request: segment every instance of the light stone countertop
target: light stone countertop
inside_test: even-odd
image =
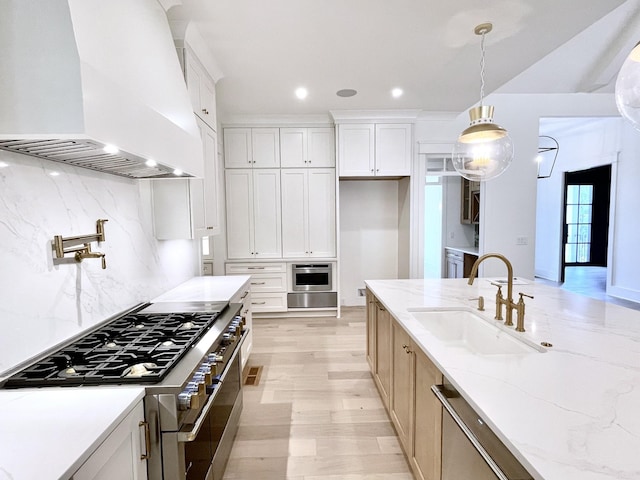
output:
[[[559,288],[532,282],[514,287],[514,298],[520,292],[535,295],[535,299],[526,299],[525,333],[517,334],[536,344],[545,341],[554,345],[543,353],[482,355],[449,346],[440,341],[416,320],[407,309],[413,307],[446,308],[468,308],[495,324],[495,289],[488,280],[480,278],[470,287],[465,279],[421,280],[366,280],[368,287],[422,348],[430,358],[536,479],[555,480],[601,480],[640,479],[640,312],[575,294]],[[486,312],[478,312],[475,308],[478,295],[484,295]]]
[[[196,276],[159,296],[150,301],[153,303],[166,302],[214,301],[224,301],[228,302],[243,286],[248,285],[250,279],[250,275],[239,275],[235,276]]]
[[[52,388],[0,390],[0,480],[69,479],[111,432],[144,397],[144,387],[80,387],[50,387]]]
[[[472,255],[479,256],[479,249],[478,247],[468,246],[461,246],[463,247],[455,246],[446,246],[445,249],[458,251],[464,253],[470,254]]]

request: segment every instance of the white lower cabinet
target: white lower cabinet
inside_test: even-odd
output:
[[[250,286],[250,299],[251,309],[253,313],[264,313],[287,312],[287,294],[286,263],[276,262],[265,263],[261,262],[255,263],[227,263],[225,269],[226,275],[251,275]]]
[[[280,179],[280,169],[229,169],[225,171],[226,187],[227,229],[227,255],[229,259],[282,258],[282,250]]]
[[[251,292],[251,288],[248,281],[230,300],[230,303],[238,303],[242,304],[241,313],[245,323],[245,327],[248,331],[241,348],[241,367],[244,369],[252,350],[253,340],[253,326],[252,317]]]
[[[145,440],[146,432],[145,428],[143,403],[141,400],[136,406],[109,435],[72,477],[72,480],[147,480],[147,468]]]
[[[282,204],[282,245],[284,258],[315,257],[336,257],[335,168],[303,168],[301,169],[282,169],[281,174]]]

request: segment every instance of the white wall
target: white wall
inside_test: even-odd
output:
[[[617,167],[617,173],[615,181],[615,187],[617,191],[615,202],[614,233],[610,239],[613,243],[612,256],[610,260],[610,283],[607,294],[640,302],[640,276],[638,270],[640,263],[640,223],[638,219],[638,208],[640,204],[640,133],[624,122],[622,132],[622,146]]]
[[[397,180],[342,180],[339,182],[340,214],[339,236],[340,240],[340,287],[341,305],[364,305],[364,297],[357,297],[357,288],[364,288],[364,280],[398,278],[398,261],[399,185]]]
[[[197,249],[191,240],[157,242],[153,236],[149,182],[136,181],[16,154],[0,151],[0,161],[8,165],[0,169],[0,316],[0,373],[130,307],[148,300],[194,276],[197,271]],[[91,245],[93,250],[106,253],[107,270],[102,270],[99,259],[89,259],[77,264],[53,265],[52,242],[54,235],[72,236],[95,233],[98,218],[106,218],[104,243]],[[51,171],[60,172],[59,176],[50,176]]]

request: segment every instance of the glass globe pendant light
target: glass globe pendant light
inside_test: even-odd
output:
[[[615,96],[617,108],[622,116],[631,123],[634,128],[640,131],[640,42],[632,50],[624,62],[618,74],[615,86]]]
[[[492,30],[492,23],[484,23],[475,27],[474,31],[476,35],[482,35],[481,46],[481,85],[479,105],[469,110],[470,126],[461,133],[454,145],[453,152],[453,166],[460,175],[472,181],[484,181],[495,178],[505,171],[512,161],[514,153],[513,143],[506,129],[492,122],[494,106],[483,105],[484,89],[485,52],[484,45],[485,35]]]

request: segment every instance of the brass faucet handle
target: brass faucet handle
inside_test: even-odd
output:
[[[520,292],[519,293],[519,302],[517,303],[524,303],[523,297],[528,297],[526,298],[534,299],[534,296],[530,295]]]

